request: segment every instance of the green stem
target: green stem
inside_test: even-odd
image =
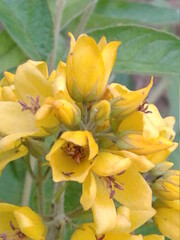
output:
[[[75,32],[75,36],[78,37],[82,32],[83,34],[83,32],[90,17],[92,13],[97,2],[97,0],[94,0],[87,8],[83,13],[81,17],[80,21],[77,27]]]
[[[30,175],[30,171],[26,171],[26,174],[25,179],[23,192],[22,199],[22,206],[29,205],[29,202],[31,194],[32,187],[33,181],[35,178],[34,172],[36,164],[36,160],[33,156],[29,156],[31,157],[27,159],[28,161],[28,167],[29,169],[27,170],[31,170],[31,174]]]
[[[56,3],[56,11],[54,25],[54,45],[49,61],[49,68],[50,72],[52,71],[55,66],[57,51],[58,47],[58,43],[60,28],[62,16],[63,10],[63,8],[65,4],[65,0],[57,0]]]
[[[62,183],[57,183],[55,184],[54,195],[53,203],[54,207],[54,217],[52,221],[48,223],[47,222],[48,230],[47,239],[64,240],[65,238],[65,222],[64,203],[65,190],[67,185],[67,182],[60,182]]]

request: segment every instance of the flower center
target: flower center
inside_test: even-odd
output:
[[[32,112],[34,114],[36,114],[37,111],[40,107],[39,100],[39,96],[37,96],[35,100],[33,97],[29,96],[26,97],[29,98],[30,102],[30,103],[29,105],[24,102],[20,100],[18,101],[22,107],[22,111],[28,110]]]
[[[107,185],[107,187],[110,191],[110,199],[111,199],[114,197],[115,191],[114,189],[113,191],[113,187],[119,189],[119,190],[123,190],[124,189],[123,186],[116,182],[115,177],[113,176],[109,176],[105,178]]]
[[[85,153],[83,147],[70,143],[68,143],[67,146],[62,148],[65,153],[69,156],[71,156],[76,163],[79,164],[80,164],[81,160],[85,157]]]
[[[11,232],[7,232],[0,234],[0,238],[3,240],[13,240],[11,239],[16,240],[24,240],[28,238],[24,235],[24,232],[23,234],[19,228],[15,228],[15,227],[12,222],[11,220],[10,223],[9,222],[11,229],[14,231],[10,233]]]

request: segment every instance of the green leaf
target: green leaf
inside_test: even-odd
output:
[[[38,59],[46,59],[52,48],[53,44],[53,27],[52,18],[48,6],[47,1],[43,0],[20,0],[22,1],[14,0],[0,0],[0,19],[4,27],[12,38],[25,53],[29,57],[35,60]]]
[[[91,32],[90,35],[98,41],[103,35],[106,36],[108,41],[113,41],[117,40],[123,42],[119,48],[117,57],[116,62],[115,69],[114,69],[116,73],[125,72],[133,72],[153,74],[160,73],[170,74],[174,74],[178,75],[180,71],[179,65],[180,47],[180,40],[176,36],[160,31],[150,28],[143,27],[130,25],[123,25],[121,26],[108,28]]]
[[[0,34],[0,72],[7,70],[11,68],[15,67],[25,61],[27,58],[26,56],[20,49],[13,41],[5,31],[2,31]]]
[[[21,204],[21,200],[24,182],[25,172],[25,166],[23,163],[23,159],[19,159],[15,161],[14,161],[12,166],[12,163],[9,163],[2,172],[1,176],[0,177],[0,202],[6,202],[19,205]],[[17,175],[18,173],[18,179],[14,173],[14,169],[12,172],[12,168],[13,168],[17,169],[15,171]]]
[[[92,4],[94,4],[95,0],[67,0],[66,4],[64,8],[63,13],[61,25],[61,29],[62,29],[68,25],[71,21],[82,13],[87,8]]]
[[[118,19],[119,23],[127,21],[127,22],[131,21],[131,23],[136,24],[134,23],[148,24],[163,25],[171,23],[178,23],[179,21],[179,13],[178,9],[169,8],[154,6],[150,4],[144,3],[132,2],[116,0],[110,0],[112,1],[104,0],[99,0],[98,4],[96,5],[95,12],[94,10],[95,15],[92,15],[90,22],[93,21],[95,24],[95,19],[98,15],[103,16],[107,18],[112,18],[107,21],[114,21]],[[107,23],[106,19],[106,23],[97,21],[98,26],[104,27]]]

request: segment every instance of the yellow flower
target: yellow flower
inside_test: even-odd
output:
[[[165,155],[167,156],[167,150],[169,153],[177,147],[177,144],[172,142],[174,138],[175,133],[173,130],[173,124],[169,125],[169,120],[175,122],[171,117],[167,118],[163,119],[160,114],[156,107],[153,105],[148,104],[145,111],[141,109],[140,111],[136,111],[128,116],[119,124],[118,129],[118,135],[120,138],[117,144],[120,150],[127,150],[137,154],[144,155],[148,155],[149,153],[148,159],[152,160],[153,156],[149,155],[155,153],[165,151]]]
[[[158,235],[149,235],[144,237],[141,235],[133,235],[125,232],[121,233],[119,233],[116,231],[111,231],[107,233],[98,235],[95,230],[94,223],[87,223],[82,225],[74,232],[75,233],[71,236],[71,240],[85,240],[83,239],[92,240],[164,240],[164,236]]]
[[[152,199],[152,193],[150,188],[142,176],[138,172],[135,167],[131,166],[129,168],[130,163],[129,159],[114,155],[110,153],[102,153],[100,152],[96,158],[94,165],[83,183],[83,190],[82,195],[80,201],[85,211],[92,207],[93,216],[95,223],[96,232],[99,234],[110,231],[115,228],[117,216],[116,209],[114,203],[113,198],[122,204],[127,207],[135,210],[150,211],[151,207]]]
[[[17,100],[12,99],[8,99],[8,101],[4,101],[0,100],[0,171],[5,167],[7,163],[18,158],[23,156],[27,154],[27,149],[25,146],[25,140],[29,137],[42,137],[49,134],[48,132],[43,129],[36,126],[36,120],[35,115],[40,106],[48,96],[52,96],[53,93],[51,84],[47,81],[48,76],[47,65],[45,62],[37,62],[29,60],[25,63],[19,66],[16,71],[15,75],[9,73],[5,73],[5,78],[2,83],[3,87],[9,84],[13,87],[13,92]]]
[[[98,152],[98,146],[95,141],[91,133],[87,131],[68,131],[63,133],[59,139],[54,144],[46,158],[50,163],[53,173],[53,180],[56,182],[73,180],[74,181],[83,182],[94,163],[94,159]]]
[[[70,96],[75,100],[79,102],[88,102],[93,101],[98,99],[102,96],[104,92],[111,72],[114,65],[115,60],[117,52],[117,49],[121,42],[116,41],[107,43],[105,37],[102,37],[98,45],[94,39],[84,34],[80,35],[76,42],[71,32],[70,34],[71,40],[71,44],[70,49],[67,60],[67,67],[66,71],[67,75],[67,86]]]
[[[45,240],[46,231],[46,227],[43,222],[43,221],[40,216],[33,211],[28,207],[21,207],[5,203],[0,203],[0,238],[5,239],[22,239],[41,240]]]
[[[152,76],[150,84],[146,87],[142,89],[134,91],[132,91],[128,89],[124,86],[120,84],[114,83],[110,84],[107,89],[105,93],[104,98],[110,101],[111,101],[111,115],[117,122],[117,117],[119,122],[121,120],[124,118],[129,114],[136,110],[145,100],[146,99],[153,84],[153,78]]]

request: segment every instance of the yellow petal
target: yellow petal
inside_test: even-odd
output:
[[[122,43],[118,41],[114,41],[109,43],[102,49],[101,53],[105,68],[105,73],[102,83],[100,80],[98,83],[97,92],[97,96],[101,96],[104,93],[105,87],[106,86],[110,75],[115,62],[118,47]]]
[[[45,78],[48,78],[48,67],[46,62],[42,61],[36,61],[28,60],[28,62],[29,62],[33,65],[42,73]]]
[[[124,189],[122,190],[115,189],[115,193],[114,198],[122,204],[126,206],[127,207],[134,209],[139,209],[143,210],[151,208],[152,198],[152,192],[148,184],[134,166],[130,166],[126,171],[126,172],[116,177],[116,182],[123,186]]]
[[[101,36],[100,42],[99,40],[98,46],[101,52],[106,45],[107,45],[107,41],[105,36],[103,36],[102,38]]]
[[[81,225],[78,229],[77,227],[77,229],[73,234],[71,237],[71,240],[85,240],[83,239],[90,240],[96,240],[95,234],[94,225],[93,223],[88,223],[86,224]]]
[[[5,151],[0,153],[0,171],[2,171],[9,162],[20,158],[24,156],[28,153],[28,149],[23,145],[19,146],[18,148],[14,148],[10,150]]]
[[[119,141],[117,142],[118,146],[119,149],[123,149],[131,151],[136,154],[144,155],[158,152],[169,148],[173,146],[173,142],[167,140],[163,138],[159,137],[156,139],[146,139],[140,134],[128,134],[128,135],[121,137]]]
[[[112,92],[114,96],[114,98],[120,97],[119,101],[117,101],[113,104],[112,105],[112,114],[113,116],[117,116],[120,118],[124,117],[125,115],[129,114],[138,108],[143,102],[146,98],[153,84],[153,78],[152,76],[150,84],[146,87],[142,89],[135,91],[131,91],[124,86],[119,84],[114,83],[110,85],[110,92],[112,88]]]
[[[153,153],[147,155],[147,157],[151,162],[155,164],[160,163],[167,159],[168,157],[171,153],[171,152],[176,151],[174,150],[178,147],[178,143],[174,142],[171,144],[173,144],[172,146],[166,149]]]
[[[145,223],[149,220],[155,215],[156,211],[152,208],[146,210],[142,210],[130,209],[130,217],[131,227],[130,231],[132,232],[133,231],[144,224]]]
[[[131,164],[135,165],[135,166],[138,170],[140,172],[144,173],[152,169],[155,165],[149,161],[146,157],[147,156],[139,155],[135,154],[129,151],[123,150],[121,151],[114,151],[114,153],[121,156],[125,158],[129,158],[131,160]]]
[[[14,210],[17,209],[18,209],[18,207],[14,205],[5,203],[0,203],[0,233],[2,234],[8,232],[13,232],[11,227],[10,224],[10,220],[16,228],[17,226],[18,228],[18,225],[13,213]]]
[[[95,163],[92,169],[94,172],[100,176],[108,176],[115,175],[125,170],[130,166],[131,162],[129,158],[124,158],[120,156],[111,153],[105,152],[99,152],[96,158],[95,159]]]
[[[17,101],[17,97],[15,96],[14,91],[10,86],[6,86],[2,88],[1,91],[1,97],[3,101]]]
[[[92,210],[95,224],[95,227],[97,234],[102,234],[111,230],[115,227],[117,218],[116,211],[114,203],[112,199],[110,199],[109,194],[106,187],[102,181],[102,180],[97,177],[96,178],[97,192],[96,197],[92,206]]]
[[[154,216],[154,220],[161,233],[162,233],[169,238],[175,240],[179,240],[180,238],[180,230],[179,225],[180,227],[179,211],[173,210],[175,209],[165,208],[158,208],[157,211],[156,215]]]
[[[164,236],[160,235],[152,234],[153,235],[148,235],[143,237],[143,240],[164,240]]]
[[[0,131],[2,135],[7,135],[22,132],[20,133],[27,132],[34,132],[38,131],[38,130],[35,125],[35,116],[29,111],[22,111],[22,109],[19,103],[13,102],[0,102]]]
[[[98,152],[98,146],[93,137],[91,132],[87,131],[85,131],[87,137],[89,148],[89,160],[94,159]]]
[[[64,132],[61,136],[61,138],[76,145],[82,146],[86,146],[87,144],[87,137],[85,132],[81,131],[66,131],[68,132]]]
[[[47,131],[55,128],[60,125],[59,121],[55,116],[54,110],[52,105],[47,104],[43,104],[38,111],[37,111],[35,116],[36,120],[36,125],[39,129],[41,127]]]
[[[68,90],[72,91],[72,82],[74,81],[75,84],[80,94],[85,98],[89,95],[94,88],[94,87],[97,82],[97,81],[101,81],[104,76],[104,64],[100,52],[96,43],[93,38],[86,36],[88,35],[83,35],[78,38],[78,39],[74,47],[73,52],[70,52],[67,59],[67,84]]]
[[[27,96],[30,96],[36,99],[38,95],[40,97],[39,100],[41,105],[43,103],[45,98],[53,95],[52,87],[50,83],[44,75],[44,71],[43,74],[31,61],[27,61],[27,62],[23,64],[18,67],[16,72],[14,81],[15,87],[15,92],[19,99],[28,104],[30,100]]]
[[[106,237],[102,240],[143,240],[143,239],[142,235],[133,235],[126,233],[125,233],[110,232],[106,234]]]
[[[28,207],[21,207],[17,209],[14,212],[15,217],[22,232],[27,236],[33,240],[44,240],[45,238],[46,232],[46,228],[43,222],[43,221],[39,215],[33,211]]]
[[[94,177],[92,173],[93,172],[90,172],[83,183],[82,190],[82,195],[80,201],[82,205],[84,210],[88,210],[92,205],[95,199],[96,195],[97,188],[96,187],[96,182]]]
[[[119,232],[117,233],[122,232],[120,233],[125,232],[130,232],[131,223],[129,219],[129,215],[130,213],[129,209],[123,206],[120,206],[117,210],[117,220],[115,229],[112,231]]]

